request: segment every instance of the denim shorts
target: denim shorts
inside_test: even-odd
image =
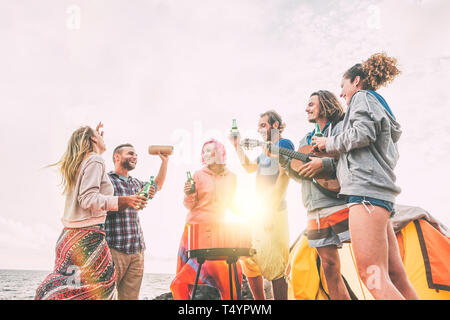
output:
[[[391,212],[390,218],[391,218],[395,215],[394,203],[387,201],[368,197],[362,196],[348,196],[347,199],[347,203],[350,204],[359,204],[361,203],[365,205],[369,204],[369,205],[382,207],[383,208],[390,212]]]

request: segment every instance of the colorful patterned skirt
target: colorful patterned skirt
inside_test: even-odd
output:
[[[188,259],[188,225],[186,225],[182,237],[178,253],[177,266],[177,273],[171,284],[170,288],[173,295],[174,300],[190,300],[194,283],[195,283],[196,274],[199,265],[196,259]],[[223,260],[206,260],[202,266],[201,272],[199,278],[198,284],[202,284],[214,287],[218,289],[221,295],[222,300],[231,300],[230,290],[229,269],[227,262]],[[242,270],[239,260],[236,264],[239,282],[240,287],[242,284]],[[236,297],[237,295],[235,286],[233,284],[233,296]]]
[[[40,300],[110,300],[116,298],[116,274],[110,250],[105,239],[105,234],[103,225],[98,225],[84,228],[64,228],[56,244],[56,255],[55,266],[53,272],[47,276],[37,289],[35,299]]]

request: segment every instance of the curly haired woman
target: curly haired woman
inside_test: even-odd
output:
[[[395,235],[389,218],[394,215],[394,206],[395,198],[400,192],[400,188],[395,184],[396,178],[394,171],[399,156],[397,146],[401,133],[400,126],[384,98],[374,91],[392,81],[400,72],[396,66],[397,62],[395,58],[389,57],[382,53],[376,53],[364,62],[355,65],[345,72],[341,84],[341,97],[345,99],[348,109],[343,120],[343,131],[335,136],[325,138],[313,137],[313,143],[321,150],[340,153],[337,169],[337,175],[341,185],[341,195],[346,196],[349,208],[349,226],[351,239],[359,274],[374,298],[390,300],[397,299],[419,299],[407,277],[400,255]]]

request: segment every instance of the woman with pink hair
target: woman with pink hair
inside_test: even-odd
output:
[[[202,150],[202,158],[203,168],[195,172],[193,176],[195,184],[195,193],[189,193],[191,186],[190,182],[186,182],[184,189],[185,194],[184,201],[184,205],[189,211],[186,220],[186,225],[182,237],[178,253],[177,273],[170,287],[175,300],[189,300],[191,297],[191,291],[195,282],[196,274],[199,265],[196,259],[189,259],[187,254],[188,242],[188,228],[190,224],[198,224],[224,221],[226,209],[230,207],[233,200],[236,187],[236,175],[227,169],[225,164],[226,156],[225,148],[223,144],[213,139],[204,143]],[[203,263],[198,283],[208,285],[218,289],[223,300],[230,300],[230,290],[228,274],[228,264],[224,261],[210,261],[208,260]],[[242,273],[240,265],[238,261],[237,266],[239,283],[242,284]],[[236,292],[232,295],[236,296]]]

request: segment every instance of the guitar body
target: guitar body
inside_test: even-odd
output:
[[[338,193],[340,190],[340,186],[339,182],[335,176],[328,173],[318,173],[314,178],[319,185],[328,190]],[[312,145],[306,145],[299,148],[298,152],[300,153],[307,154],[311,156],[315,157],[324,158],[322,157],[336,158],[336,155],[329,154],[321,152],[314,152]],[[305,162],[297,159],[292,158],[291,163],[291,167],[294,171],[299,172],[300,168]]]

